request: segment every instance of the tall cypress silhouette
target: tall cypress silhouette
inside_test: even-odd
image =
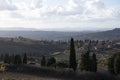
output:
[[[23,59],[23,63],[26,64],[27,64],[27,56],[25,52]]]
[[[86,71],[91,71],[91,66],[90,53],[88,50],[87,52],[81,55],[81,71],[85,70]]]
[[[115,68],[114,62],[115,64],[115,59],[117,55],[115,54],[113,55],[109,58],[108,59],[108,71],[113,74],[115,74],[115,71],[114,68],[115,70],[114,66]]]
[[[69,64],[69,68],[71,68],[75,71],[76,71],[77,65],[76,60],[76,56],[74,43],[74,39],[72,38],[71,37],[70,47],[70,51]]]
[[[91,67],[93,72],[97,72],[97,63],[96,54],[93,54],[92,57],[92,67]]]
[[[120,74],[120,54],[117,54],[114,61],[114,70],[115,74]]]
[[[19,55],[15,55],[14,64],[22,64],[21,56]]]
[[[45,56],[42,56],[41,62],[41,66],[46,66],[46,61]]]

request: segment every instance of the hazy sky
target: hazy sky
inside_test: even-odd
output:
[[[35,28],[41,30],[55,30],[60,31],[64,30],[67,31],[71,31],[76,30],[74,31],[89,30],[94,30],[109,29],[117,27],[120,28],[120,0],[0,0],[0,28],[22,28],[20,27],[29,28]]]

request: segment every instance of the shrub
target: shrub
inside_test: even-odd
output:
[[[45,56],[42,56],[41,62],[41,66],[46,66],[46,61]]]
[[[58,62],[57,64],[56,62],[56,67],[63,68],[68,68],[69,65],[66,63],[62,62]]]
[[[56,67],[55,63],[56,65],[56,59],[53,57],[52,57],[48,59],[47,64],[48,68],[49,66],[53,66]]]

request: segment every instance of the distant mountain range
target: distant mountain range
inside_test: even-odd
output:
[[[0,37],[17,37],[21,36],[27,38],[35,39],[40,40],[67,40],[71,38],[72,37],[74,37],[76,39],[87,39],[102,40],[113,40],[120,39],[120,28],[114,28],[116,29],[105,31],[98,31],[100,32],[94,31],[90,31],[74,32],[68,32],[52,31],[35,31],[35,30],[33,31],[29,30],[31,31],[27,30],[28,31],[20,30],[12,30],[14,31],[10,30],[11,31],[7,30],[1,30],[0,33]]]

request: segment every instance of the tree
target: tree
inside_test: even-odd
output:
[[[3,61],[4,60],[4,56],[5,55],[1,54],[0,59],[0,61]]]
[[[91,71],[91,65],[90,52],[88,50],[86,53],[81,55],[81,71],[85,70],[86,71]]]
[[[11,56],[10,54],[10,63],[13,64],[14,64],[14,59],[15,57],[13,53]]]
[[[10,58],[9,54],[5,54],[4,57],[4,63],[6,63],[10,64]]]
[[[19,55],[15,55],[14,64],[21,64],[22,63],[21,56]]]
[[[76,56],[74,43],[74,39],[72,38],[71,37],[70,46],[70,51],[69,64],[69,68],[71,68],[75,71],[76,71],[77,65],[76,60]]]
[[[97,63],[96,54],[92,54],[94,55],[90,56],[90,51],[87,51],[87,52],[81,55],[81,60],[80,67],[81,71],[85,70],[86,71],[96,72],[97,70]]]
[[[45,56],[42,56],[41,62],[41,66],[46,66],[46,61]]]
[[[47,66],[52,66],[57,67],[55,66],[56,62],[56,59],[54,57],[50,57],[52,58],[49,58],[47,62]]]
[[[112,55],[108,60],[108,71],[113,74],[114,74],[114,57]]]
[[[56,65],[58,68],[68,68],[70,66],[68,64],[63,61],[59,61],[61,62],[57,62]]]
[[[22,64],[22,60],[20,55],[18,55],[18,64]]]
[[[23,64],[27,64],[27,54],[25,52],[23,59]]]
[[[97,63],[96,54],[93,54],[92,57],[92,67],[91,67],[93,72],[97,72]]]
[[[120,54],[117,54],[114,61],[114,70],[115,74],[120,74]]]

